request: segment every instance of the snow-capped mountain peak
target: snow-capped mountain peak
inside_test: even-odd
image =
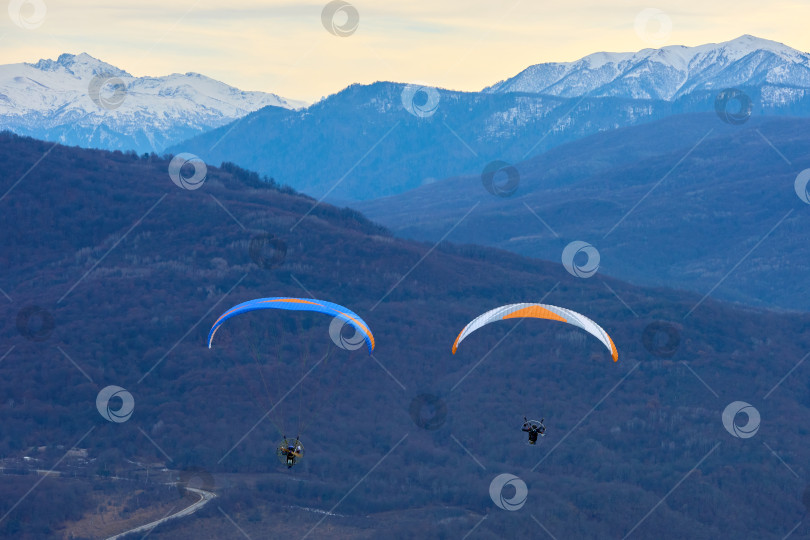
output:
[[[36,64],[24,64],[41,71],[66,73],[81,78],[91,77],[101,74],[107,74],[118,77],[131,77],[131,75],[125,71],[100,60],[94,58],[86,53],[75,55],[66,53],[60,55],[57,60],[43,59],[39,60]]]
[[[717,45],[724,51],[727,58],[734,60],[740,59],[756,50],[768,51],[778,55],[785,59],[801,61],[802,58],[807,58],[805,54],[782,43],[745,34],[737,38]],[[701,47],[695,47],[693,49],[710,48],[710,45],[705,45]]]

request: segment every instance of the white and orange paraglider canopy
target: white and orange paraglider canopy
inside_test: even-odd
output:
[[[598,339],[610,352],[614,362],[618,361],[618,351],[612,339],[598,324],[583,315],[565,308],[545,304],[527,303],[518,303],[503,306],[493,309],[477,317],[465,326],[456,339],[451,350],[455,354],[460,343],[468,336],[483,326],[497,321],[516,318],[534,318],[558,321],[576,326],[584,330]]]

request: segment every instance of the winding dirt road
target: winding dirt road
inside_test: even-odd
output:
[[[187,516],[192,514],[200,509],[217,495],[213,492],[195,488],[185,487],[187,491],[192,492],[200,496],[199,500],[189,506],[163,518],[129,530],[108,538],[107,540],[117,540],[129,534],[146,532],[153,529],[161,524],[170,520]]]

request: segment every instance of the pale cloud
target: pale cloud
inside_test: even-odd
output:
[[[82,0],[61,1],[44,0],[48,10],[45,22],[36,30],[21,30],[3,13],[0,28],[3,63],[53,58],[64,52],[86,52],[137,75],[162,75],[170,73],[196,71],[247,90],[271,91],[290,98],[313,101],[356,82],[369,83],[377,80],[424,81],[441,87],[474,91],[513,75],[532,64],[550,61],[571,61],[596,51],[634,51],[648,46],[634,31],[635,16],[643,9],[653,6],[669,14],[673,28],[667,44],[695,45],[728,40],[746,33],[782,42],[801,50],[810,51],[810,35],[803,26],[810,17],[810,3],[797,1],[720,0],[712,2],[690,0],[641,3],[627,0],[558,2],[473,0],[411,0],[351,2],[360,14],[360,24],[355,34],[343,38],[330,35],[321,24],[321,12],[326,2],[301,2],[250,0],[222,2],[183,0],[169,4],[155,0],[105,2]]]

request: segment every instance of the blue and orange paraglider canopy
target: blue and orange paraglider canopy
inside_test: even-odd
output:
[[[272,297],[251,300],[234,306],[226,311],[216,320],[209,333],[207,341],[209,349],[211,348],[214,336],[223,323],[233,317],[251,311],[265,309],[276,309],[296,311],[309,311],[322,313],[342,320],[354,328],[363,338],[367,346],[370,355],[375,347],[374,337],[365,321],[352,311],[343,306],[322,300],[285,297]]]

